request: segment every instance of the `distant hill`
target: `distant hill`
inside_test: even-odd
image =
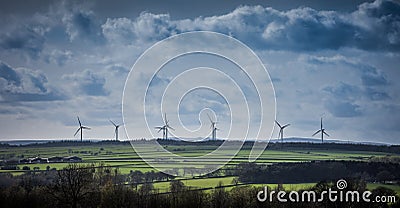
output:
[[[80,142],[75,138],[70,138],[66,139],[47,139],[43,140],[33,139],[9,140],[0,140],[0,144],[6,144],[16,146],[20,145],[41,144],[59,142]],[[390,145],[390,144],[375,142],[366,142],[350,141],[338,140],[328,139],[324,139],[324,144],[353,144],[376,145],[380,146],[383,145]],[[283,140],[284,143],[302,143],[321,144],[321,139],[314,138],[291,137],[285,138]],[[213,141],[208,138],[181,138],[170,137],[168,141],[183,142],[202,142]],[[108,139],[85,139],[84,142],[106,142],[110,141],[112,142],[115,140],[111,139],[107,140]],[[281,143],[281,139],[272,139],[268,141],[271,143]],[[217,141],[221,142],[225,141],[221,139],[217,139]],[[251,142],[255,140],[249,139],[248,141]]]
[[[284,138],[283,141],[285,143],[321,143],[321,139],[315,138],[310,138],[294,137],[290,137],[288,138]],[[324,143],[330,143],[349,144],[357,144],[376,145],[390,145],[390,144],[375,142],[366,142],[348,141],[341,140],[325,139],[324,137]],[[275,143],[279,143],[282,141],[279,139],[271,139],[270,142]]]
[[[34,143],[38,144],[42,144],[54,141],[56,140],[35,140],[25,139],[23,140],[8,140],[0,141],[1,144],[17,145],[21,145],[36,144]]]
[[[81,141],[75,138],[69,138],[67,139],[42,139],[44,140],[36,139],[26,139],[8,140],[0,140],[0,144],[5,144],[17,146],[20,145],[41,144],[49,143],[53,142],[77,142]],[[100,139],[85,139],[84,142],[89,142],[87,141],[93,142],[108,141],[110,140]]]

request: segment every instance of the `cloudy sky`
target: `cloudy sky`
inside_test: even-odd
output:
[[[168,37],[190,31],[210,31],[222,33],[235,38],[247,45],[259,56],[269,73],[275,89],[277,106],[276,116],[279,121],[292,124],[285,131],[285,137],[309,137],[319,128],[319,117],[324,116],[324,125],[333,140],[369,141],[400,144],[400,82],[400,3],[392,1],[283,1],[238,1],[197,1],[189,4],[179,1],[152,3],[145,1],[126,1],[66,2],[48,0],[39,2],[1,1],[0,11],[0,139],[72,139],[77,126],[76,116],[79,115],[84,125],[91,126],[92,130],[84,132],[87,138],[112,138],[114,133],[108,119],[122,123],[121,103],[125,81],[132,66],[141,54],[155,43]],[[205,107],[212,108],[219,121],[224,121],[226,103],[217,96],[201,90],[184,98],[181,112],[192,113],[197,120],[200,113],[203,120],[205,114],[193,109],[201,101],[209,103]],[[167,79],[154,80],[152,87],[155,91],[160,82],[171,80],[167,75]],[[199,121],[191,123],[189,115],[186,120],[188,126],[197,125]],[[221,124],[221,134],[229,128]],[[141,137],[140,133],[131,133],[130,137]],[[169,71],[167,65],[164,73]]]

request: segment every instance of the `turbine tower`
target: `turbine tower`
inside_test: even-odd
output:
[[[212,129],[212,140],[215,141],[216,139],[216,134],[217,130],[219,130],[216,126],[217,122],[212,120],[210,116],[209,115],[208,113],[207,115],[209,119],[211,124],[210,128]]]
[[[84,126],[83,126],[78,116],[77,117],[79,125],[79,127],[75,133],[74,136],[76,136],[76,135],[80,130],[80,137],[82,143],[83,135],[83,129],[91,130],[90,129],[92,128]]]
[[[118,131],[119,127],[123,125],[124,124],[120,124],[118,125],[111,120],[109,120],[113,125],[115,128],[115,140],[118,141]]]
[[[278,138],[280,137],[281,141],[281,143],[283,143],[284,133],[284,129],[289,126],[291,125],[289,124],[287,124],[283,126],[277,121],[275,120],[276,123],[280,129],[279,131]]]
[[[319,130],[315,132],[312,136],[314,136],[319,133],[321,133],[321,140],[323,144],[324,141],[324,134],[329,137],[329,133],[328,135],[323,127],[322,117],[321,116],[320,128]]]
[[[170,126],[169,125],[169,121],[167,120],[166,113],[164,113],[164,117],[163,122],[164,120],[164,125],[162,126],[158,126],[154,128],[157,129],[158,129],[158,134],[162,129],[163,133],[163,139],[167,140],[168,138],[168,131],[169,129],[174,130],[176,130]]]

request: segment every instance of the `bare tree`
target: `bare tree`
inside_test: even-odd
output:
[[[67,166],[67,167],[59,171],[53,185],[51,189],[52,195],[56,198],[58,202],[63,204],[67,204],[71,207],[75,208],[80,207],[83,201],[91,195],[89,194],[96,192],[96,187],[94,178],[94,174],[95,170],[94,165],[79,165],[74,163]]]

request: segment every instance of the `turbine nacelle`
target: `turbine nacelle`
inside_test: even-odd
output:
[[[92,129],[90,127],[84,126],[82,124],[79,117],[77,115],[78,124],[79,122],[79,127],[75,133],[74,135],[75,137],[77,133],[80,132],[80,136],[82,142],[83,139],[83,131],[84,129],[88,130]]]
[[[278,126],[280,129],[278,134],[278,138],[280,138],[282,143],[283,143],[283,140],[284,136],[283,138],[284,129],[289,126],[291,125],[289,124],[287,124],[282,126],[279,122],[275,120],[275,122]]]
[[[168,137],[168,129],[175,130],[174,128],[169,125],[169,121],[167,119],[166,113],[164,113],[164,119],[163,117],[164,125],[162,126],[158,126],[154,128],[159,130],[156,132],[159,133],[161,131],[163,131],[163,139],[166,139],[167,141]]]
[[[319,133],[321,133],[321,142],[323,143],[324,134],[325,135],[329,137],[330,136],[327,132],[326,134],[325,128],[323,128],[323,120],[321,116],[320,125],[320,129],[315,132],[312,136],[314,136],[318,134]]]
[[[216,140],[216,132],[219,130],[221,130],[217,128],[216,125],[218,122],[213,120],[213,118],[212,120],[209,114],[207,114],[208,117],[211,124],[210,126],[212,133],[211,131],[212,135],[212,140]]]
[[[109,118],[110,123],[115,127],[115,140],[118,141],[118,131],[119,127],[124,125],[125,124],[120,124],[118,125],[111,120]]]

